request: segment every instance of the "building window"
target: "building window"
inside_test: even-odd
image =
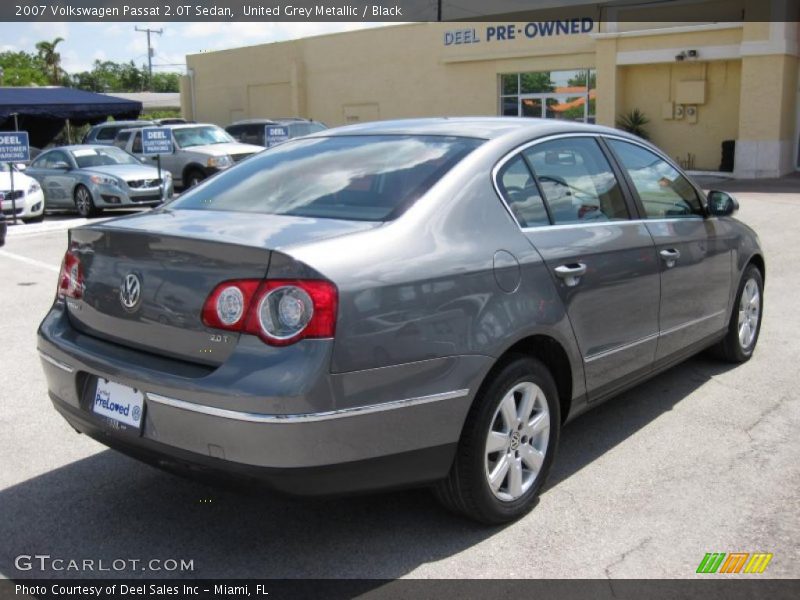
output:
[[[595,123],[596,105],[596,71],[592,69],[577,69],[579,70],[500,74],[500,100],[499,113],[504,116],[551,118],[573,121]]]

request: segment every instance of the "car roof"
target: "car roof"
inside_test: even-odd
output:
[[[609,133],[626,135],[619,130],[595,125],[551,119],[516,117],[441,117],[370,122],[350,125],[327,130],[311,135],[322,137],[342,135],[430,135],[494,139],[516,134],[527,133],[531,138],[560,133]]]
[[[262,124],[279,123],[283,124],[294,123],[320,123],[312,119],[308,119],[296,117],[283,117],[281,118],[255,118],[238,120],[228,125]]]
[[[217,124],[211,123],[194,122],[192,123],[183,123],[165,124],[160,127],[174,129],[192,128],[206,126],[219,127]]]
[[[59,146],[51,148],[41,153],[50,152],[56,150],[70,151],[90,149],[98,149],[107,150],[113,146],[106,145],[102,144],[75,144],[71,145]]]
[[[122,120],[120,121],[114,121],[106,122],[94,125],[93,128],[115,126],[127,126],[139,124],[152,124],[155,122],[148,120]]]

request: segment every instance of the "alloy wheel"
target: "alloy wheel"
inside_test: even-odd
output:
[[[739,304],[738,327],[739,342],[743,350],[747,350],[752,344],[756,334],[758,326],[760,313],[760,295],[758,285],[755,279],[750,278],[746,283],[742,291]]]
[[[543,466],[550,433],[550,416],[546,398],[541,388],[532,382],[522,382],[515,385],[505,394],[494,415],[487,435],[485,447],[485,474],[490,488],[495,497],[503,501],[510,502],[518,499],[530,489]]]

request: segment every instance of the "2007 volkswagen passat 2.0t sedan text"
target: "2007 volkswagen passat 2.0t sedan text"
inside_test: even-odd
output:
[[[386,122],[333,129],[276,146],[210,179],[160,209],[71,229],[54,305],[39,328],[38,345],[53,405],[75,429],[133,456],[169,469],[259,478],[278,490],[302,494],[342,493],[412,485],[430,485],[449,508],[489,524],[515,519],[531,507],[553,461],[562,424],[590,407],[711,345],[726,360],[745,362],[754,351],[761,321],[765,265],[756,234],[730,216],[739,205],[725,192],[704,193],[651,144],[613,129],[551,121],[453,118]]]

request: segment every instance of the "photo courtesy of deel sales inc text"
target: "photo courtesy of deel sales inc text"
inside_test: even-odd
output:
[[[800,353],[795,213],[800,209],[800,5],[793,0],[417,0],[395,1],[17,0],[0,6],[0,505],[0,599],[373,599],[458,597],[479,599],[792,600],[800,596],[800,403],[794,358]]]

